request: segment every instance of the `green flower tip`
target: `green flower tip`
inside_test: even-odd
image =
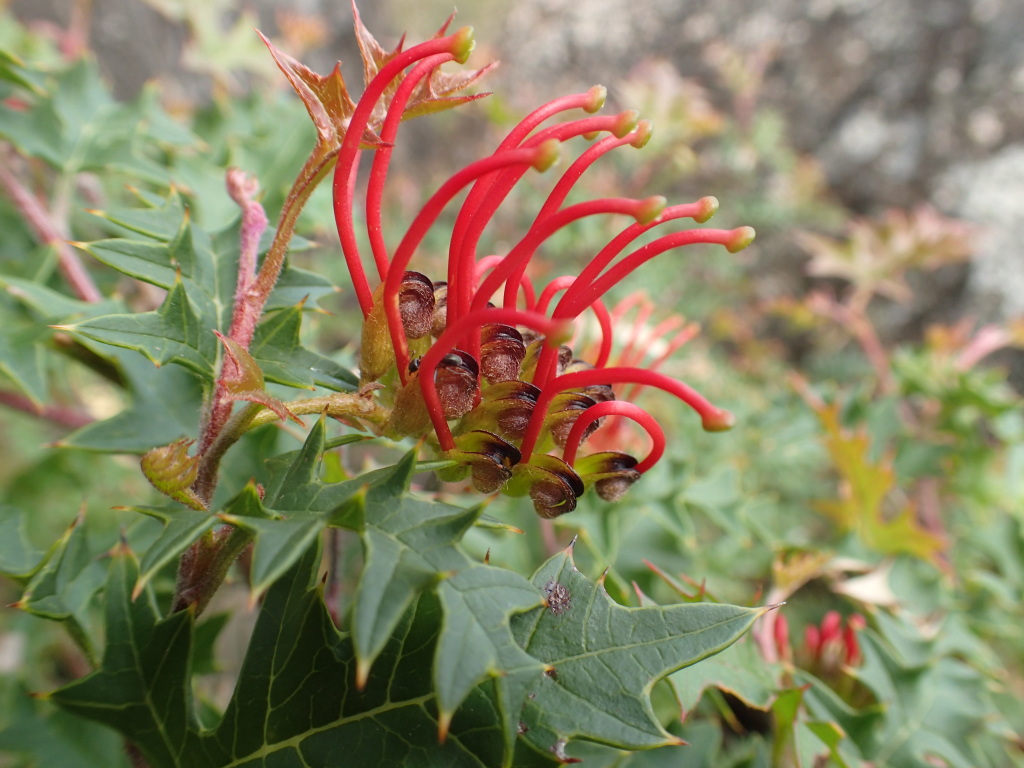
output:
[[[735,253],[740,251],[747,247],[755,238],[756,234],[754,228],[747,226],[737,228],[732,231],[732,235],[729,241],[726,245],[727,250],[731,253]]]
[[[475,41],[473,35],[473,29],[470,25],[459,29],[452,36],[452,53],[455,57],[455,61],[460,64],[464,64],[475,47]]]
[[[639,120],[639,112],[636,110],[626,110],[618,115],[617,123],[615,128],[612,132],[616,137],[621,139],[626,136],[637,128]]]
[[[643,148],[649,141],[653,132],[653,122],[647,118],[639,121],[634,132],[634,137],[630,143],[631,146],[638,149]]]
[[[607,94],[607,89],[602,85],[595,85],[588,90],[589,102],[582,108],[589,113],[594,113],[602,109],[606,102]]]
[[[660,195],[646,198],[637,213],[636,218],[637,222],[641,224],[647,224],[656,220],[664,210],[667,205],[667,199]]]
[[[704,223],[711,219],[717,211],[719,207],[719,202],[717,198],[713,196],[707,196],[697,201],[702,211],[693,219],[699,223]]]
[[[723,409],[716,409],[702,416],[702,422],[703,429],[708,432],[719,432],[731,430],[735,423],[735,417],[730,411]]]
[[[544,141],[537,146],[536,158],[531,166],[539,172],[544,172],[554,165],[559,160],[561,151],[560,149],[561,143],[556,139],[552,138]]]

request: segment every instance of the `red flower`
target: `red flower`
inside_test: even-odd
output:
[[[391,151],[401,119],[425,84],[437,81],[441,63],[465,60],[471,43],[467,29],[386,55],[351,113],[337,156],[334,180],[334,206],[340,240],[364,319],[360,365],[363,384],[374,384],[393,411],[383,431],[394,436],[429,437],[442,455],[457,463],[443,475],[452,480],[470,473],[479,491],[530,495],[540,515],[551,518],[574,509],[577,497],[592,484],[604,498],[617,498],[663,455],[665,438],[655,419],[635,405],[616,397],[616,387],[655,387],[679,398],[698,413],[706,430],[729,429],[733,417],[683,383],[623,358],[610,367],[614,323],[602,300],[609,290],[651,258],[693,243],[718,243],[734,253],[749,244],[755,235],[749,226],[731,230],[692,228],[666,234],[629,252],[630,245],[648,230],[687,218],[703,224],[718,208],[714,197],[670,207],[663,198],[607,198],[566,205],[567,196],[589,166],[603,155],[624,145],[643,147],[652,127],[632,112],[597,117],[606,95],[601,86],[549,102],[524,118],[490,154],[458,171],[432,195],[391,252],[384,243],[381,204]],[[570,139],[603,135],[566,167],[523,235],[505,254],[481,256],[478,249],[484,229],[526,172],[551,168]],[[558,277],[538,291],[527,274],[530,261],[544,241],[566,226],[589,216],[621,214],[634,220],[595,254],[579,275]],[[643,461],[613,449],[581,457],[580,447],[601,421],[610,419],[633,419],[650,434],[653,448]],[[435,281],[408,269],[438,217],[459,193],[468,189],[449,232],[447,274]],[[353,208],[360,155],[372,148],[373,161],[366,187],[367,232],[379,281],[372,289],[357,244]],[[592,360],[578,359],[568,345],[574,321],[589,309],[597,315],[602,337]],[[590,116],[567,120],[567,112],[581,109]]]

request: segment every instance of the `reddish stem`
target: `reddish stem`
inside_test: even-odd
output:
[[[666,444],[664,432],[653,416],[632,403],[621,401],[606,401],[594,405],[586,409],[576,420],[567,438],[563,459],[567,464],[574,465],[577,453],[586,430],[593,422],[606,416],[623,416],[629,418],[641,426],[648,434],[652,441],[652,448],[646,458],[635,467],[638,473],[643,474],[659,460],[665,452]]]
[[[59,270],[67,283],[77,297],[85,302],[96,303],[102,301],[102,295],[85,269],[77,254],[73,251],[59,225],[36,196],[29,191],[12,171],[12,159],[16,154],[5,143],[0,145],[0,185],[35,236],[39,243],[54,248],[57,253]]]
[[[86,412],[72,407],[39,404],[19,393],[0,389],[0,403],[15,410],[30,414],[67,428],[77,429],[93,422],[94,418]]]

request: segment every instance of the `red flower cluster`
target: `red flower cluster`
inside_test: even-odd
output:
[[[399,244],[390,253],[384,242],[381,207],[383,188],[399,123],[417,105],[440,103],[430,86],[443,80],[438,68],[447,61],[464,61],[472,44],[468,28],[444,36],[444,28],[434,40],[379,56],[362,98],[353,105],[337,157],[334,181],[334,207],[340,240],[364,318],[360,368],[363,385],[376,387],[392,414],[382,431],[393,436],[431,437],[442,455],[456,462],[443,476],[452,480],[470,475],[479,491],[530,495],[540,516],[554,517],[574,509],[578,498],[591,484],[603,498],[617,498],[662,456],[665,440],[655,419],[632,403],[616,398],[614,385],[653,386],[677,397],[697,411],[706,430],[729,429],[733,418],[683,383],[648,368],[610,363],[614,322],[602,300],[608,291],[644,263],[667,251],[694,243],[720,244],[734,253],[752,242],[753,229],[688,229],[664,235],[630,251],[630,245],[650,229],[687,218],[703,224],[719,205],[713,197],[670,207],[663,198],[607,198],[566,205],[567,196],[586,170],[604,154],[623,146],[643,147],[652,126],[632,112],[597,117],[606,95],[601,86],[545,104],[515,126],[492,154],[463,168],[442,184],[409,225]],[[477,251],[484,229],[520,179],[531,169],[544,171],[554,164],[564,143],[575,137],[600,137],[567,166],[524,234],[505,254],[481,256]],[[544,241],[565,227],[588,216],[622,214],[634,220],[592,257],[579,275],[557,277],[538,292],[527,273],[530,261]],[[580,456],[579,448],[606,419],[624,417],[641,425],[651,436],[654,448],[643,461],[615,449]],[[408,268],[443,210],[461,191],[468,189],[448,235],[447,275],[435,280]],[[360,154],[374,150],[365,193],[367,234],[380,284],[371,290],[359,251],[353,212]],[[596,315],[602,333],[593,360],[581,360],[568,345],[573,322],[588,309]],[[589,116],[567,120],[564,113],[581,109]],[[473,72],[448,91],[477,79]]]
[[[796,662],[799,666],[812,672],[824,679],[831,679],[841,673],[844,668],[856,667],[863,661],[857,634],[866,627],[866,621],[861,614],[853,614],[844,621],[838,611],[828,611],[819,625],[809,625],[805,628],[804,645],[796,650]],[[790,645],[788,623],[781,613],[776,620],[774,632],[779,658],[793,662],[794,652]]]

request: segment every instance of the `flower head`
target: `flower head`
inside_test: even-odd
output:
[[[609,365],[615,323],[603,302],[608,291],[653,257],[696,243],[718,244],[735,253],[753,240],[753,229],[685,228],[630,247],[644,233],[684,221],[705,222],[718,206],[713,197],[671,206],[662,197],[597,199],[566,205],[568,195],[591,165],[613,149],[644,146],[652,128],[633,111],[599,116],[606,95],[603,86],[553,100],[531,113],[513,128],[493,152],[456,172],[430,197],[392,249],[384,241],[381,206],[391,152],[401,120],[427,83],[467,83],[476,78],[443,78],[438,67],[449,61],[464,61],[472,42],[467,29],[376,58],[363,97],[349,107],[334,174],[334,206],[340,241],[364,319],[360,365],[362,383],[374,386],[392,413],[381,431],[392,436],[426,437],[454,465],[443,473],[448,480],[469,476],[480,491],[530,495],[540,515],[550,518],[572,510],[588,486],[606,498],[617,498],[662,456],[665,434],[648,413],[616,395],[640,386],[659,388],[695,409],[707,430],[729,429],[733,417],[681,382],[622,358],[621,364]],[[573,139],[593,141],[558,177],[545,201],[517,242],[501,255],[479,252],[484,229],[526,173],[551,169]],[[557,277],[542,287],[533,285],[529,265],[544,242],[560,230],[584,218],[615,215],[632,221],[591,258],[580,274]],[[642,460],[612,449],[584,455],[581,447],[602,422],[620,419],[633,420],[651,435],[652,449]],[[427,276],[412,269],[426,236],[447,206],[465,190],[449,233],[447,274]],[[375,288],[365,274],[353,213],[360,156],[373,152],[365,193],[367,235],[377,276]],[[578,356],[569,343],[575,321],[587,311],[595,313],[602,333],[594,355]]]

